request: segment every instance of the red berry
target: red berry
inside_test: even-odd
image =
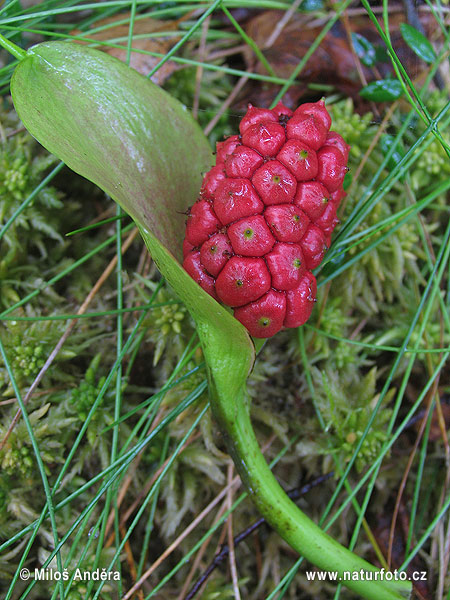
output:
[[[300,209],[292,204],[281,204],[267,207],[264,213],[264,216],[274,236],[278,241],[285,242],[299,242],[305,233],[310,222],[308,216]]]
[[[274,157],[286,141],[286,136],[284,128],[280,124],[271,122],[260,122],[247,128],[242,135],[242,143],[247,146],[255,150],[265,157]]]
[[[216,163],[223,163],[226,159],[241,143],[238,135],[234,135],[227,138],[225,141],[216,143]]]
[[[220,223],[217,218],[211,205],[208,201],[201,199],[196,202],[192,207],[188,216],[186,224],[186,238],[193,246],[197,246],[203,243],[210,235],[218,230],[220,226]]]
[[[203,265],[209,274],[215,277],[219,274],[225,264],[233,254],[233,250],[227,235],[218,232],[203,243],[200,249],[200,258]]]
[[[315,278],[310,271],[305,272],[298,286],[294,289],[286,292],[286,316],[284,322],[284,327],[297,327],[303,325],[310,317],[316,299],[317,287]]]
[[[286,299],[285,294],[274,290],[271,290],[258,300],[242,307],[234,309],[234,315],[248,330],[251,335],[257,338],[262,338],[271,337],[282,328],[286,312]]]
[[[316,152],[302,141],[289,139],[277,155],[277,159],[281,162],[288,168],[298,181],[304,181],[316,177],[318,170],[318,162]]]
[[[267,109],[260,108],[254,107],[249,103],[247,112],[240,122],[239,126],[239,130],[241,135],[245,132],[247,128],[258,123],[265,122],[277,122],[278,120],[271,110]]]
[[[209,294],[215,299],[217,300],[218,298],[215,291],[215,283],[214,278],[209,275],[202,264],[200,258],[200,251],[194,250],[186,256],[183,262],[183,267],[192,278]]]
[[[293,202],[306,213],[310,219],[314,221],[322,215],[330,200],[330,195],[327,189],[323,185],[316,181],[307,181],[298,184],[296,195]]]
[[[254,215],[262,212],[264,206],[250,182],[246,179],[227,179],[219,185],[215,195],[214,204],[213,204],[215,213],[223,225],[227,225],[232,222],[240,219],[244,217]]]
[[[327,130],[321,120],[315,116],[310,114],[301,114],[293,116],[287,123],[286,130],[288,139],[297,139],[306,143],[308,146],[317,151],[325,142],[327,135]]]
[[[264,162],[262,156],[252,149],[242,145],[237,147],[231,155],[229,155],[225,162],[225,172],[228,177],[233,178],[250,178],[258,167]]]
[[[312,224],[311,223],[307,230],[300,243],[303,253],[305,261],[305,265],[308,270],[311,270],[319,266],[328,248],[325,236],[321,229]]]
[[[277,243],[272,251],[268,253],[265,257],[272,279],[272,286],[278,290],[289,290],[295,288],[299,283],[305,269],[303,254],[300,246],[297,244]]]
[[[330,130],[331,120],[323,101],[301,105],[294,113],[279,102],[273,110],[257,108],[250,105],[240,124],[240,135],[232,136],[217,144],[216,165],[204,177],[199,200],[194,204],[187,219],[186,236],[183,246],[184,268],[207,292],[224,304],[233,308],[235,317],[256,337],[269,337],[285,327],[301,326],[310,316],[316,296],[316,282],[311,270],[319,266],[331,241],[331,235],[338,221],[337,208],[345,194],[343,187],[349,148],[340,135]]]
[[[337,207],[330,201],[320,218],[315,220],[315,225],[319,227],[324,232],[325,236],[329,236],[333,231],[335,227],[339,222],[339,220],[336,215]],[[329,246],[329,244],[326,245]]]
[[[280,120],[280,116],[283,119],[292,117],[293,113],[292,111],[279,101],[276,106],[272,109],[273,114]]]
[[[330,198],[332,203],[338,208],[339,205],[342,199],[347,195],[343,188],[339,188],[331,194]]]
[[[216,292],[221,301],[227,305],[233,307],[242,306],[258,299],[270,289],[271,281],[270,275],[265,262],[262,258],[239,257],[233,256],[225,265],[216,280]]]
[[[342,186],[347,169],[346,163],[342,154],[335,146],[324,146],[317,152],[318,167],[317,176],[317,180],[322,183],[332,193]]]
[[[290,203],[294,197],[297,185],[295,178],[289,170],[278,161],[274,160],[266,163],[256,171],[252,179],[253,185],[265,204],[269,205],[273,204]]]
[[[321,121],[325,127],[328,132],[331,126],[331,118],[326,108],[323,100],[319,101],[314,103],[305,103],[299,106],[294,112],[294,116],[301,115],[311,115],[315,117]]]
[[[349,154],[350,146],[346,144],[342,137],[337,133],[333,131],[329,131],[327,135],[325,140],[324,145],[328,145],[335,146],[339,150],[340,150],[344,158],[345,163],[347,163]]]
[[[201,190],[201,194],[204,198],[213,200],[215,192],[220,182],[225,180],[226,176],[223,164],[218,164],[212,168],[204,177]]]
[[[275,240],[270,231],[263,216],[259,215],[255,215],[240,220],[230,225],[227,231],[234,253],[245,256],[263,256],[270,251],[275,243]]]
[[[194,247],[186,238],[183,242],[183,258],[185,258],[194,248]]]

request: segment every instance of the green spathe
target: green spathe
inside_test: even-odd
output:
[[[208,141],[197,124],[183,105],[137,72],[109,55],[85,46],[63,42],[50,42],[33,46],[14,72],[11,88],[16,109],[25,126],[38,141],[75,171],[97,184],[129,213],[135,221],[158,267],[183,300],[206,337],[211,338],[209,323],[215,323],[214,331],[219,331],[220,342],[212,335],[211,344],[225,348],[227,337],[238,351],[239,357],[228,358],[221,353],[219,362],[236,377],[227,377],[231,387],[244,385],[254,360],[254,348],[244,327],[198,286],[182,268],[179,262],[187,207],[195,202],[200,186],[203,172],[210,168],[214,158]]]
[[[195,201],[199,189],[203,171],[212,165],[213,156],[207,140],[184,106],[132,69],[106,54],[80,45],[56,42],[33,46],[14,73],[11,86],[14,102],[19,115],[27,129],[52,152],[60,157],[71,168],[96,183],[118,202],[140,225],[149,229],[177,258],[181,259],[181,242],[179,234],[183,226],[187,202]]]
[[[336,542],[303,514],[278,485],[260,451],[251,426],[246,397],[246,380],[254,360],[254,346],[244,327],[198,286],[179,264],[186,208],[196,200],[201,181],[201,173],[210,167],[212,156],[207,140],[184,107],[148,80],[118,61],[101,52],[71,43],[49,42],[32,47],[16,69],[12,82],[13,99],[22,122],[37,140],[74,170],[98,185],[115,200],[133,217],[158,267],[186,305],[196,322],[208,367],[211,405],[239,472],[258,509],[270,524],[301,554],[321,569],[340,572],[377,569]],[[398,600],[409,597],[409,582],[351,581],[346,584],[368,600]]]

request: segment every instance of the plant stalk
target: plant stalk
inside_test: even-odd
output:
[[[361,558],[337,542],[306,516],[288,496],[275,479],[262,454],[253,430],[249,414],[247,393],[244,386],[239,396],[231,397],[226,393],[226,382],[217,381],[214,377],[214,372],[210,370],[210,391],[212,411],[223,433],[226,437],[227,446],[242,480],[255,506],[268,523],[301,555],[321,570],[338,573],[338,581],[367,600],[404,600],[410,597],[412,587],[410,581],[386,581],[382,575],[382,571]],[[376,580],[363,580],[369,577]]]
[[[0,46],[2,47],[19,60],[21,60],[25,58],[27,54],[25,51],[0,33]]]

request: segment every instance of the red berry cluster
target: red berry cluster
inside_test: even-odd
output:
[[[311,313],[316,296],[316,280],[311,271],[320,264],[330,243],[332,231],[337,223],[336,210],[345,193],[342,186],[346,171],[349,147],[338,133],[330,131],[331,118],[322,101],[304,104],[293,112],[280,103],[272,110],[250,106],[239,126],[240,133],[217,143],[216,164],[204,177],[200,197],[189,211],[183,248],[185,269],[200,286],[217,300],[234,308],[234,315],[254,337],[270,337],[284,327],[296,327],[306,322]]]

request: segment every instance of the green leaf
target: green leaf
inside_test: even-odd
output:
[[[400,81],[393,79],[385,79],[372,82],[366,86],[359,92],[362,97],[369,100],[377,102],[384,102],[396,100],[403,94],[403,89]]]
[[[389,54],[386,47],[381,45],[377,45],[376,47],[375,45],[376,62],[381,63],[390,63],[390,59]]]
[[[370,67],[374,66],[376,62],[376,51],[373,45],[365,37],[360,34],[356,33],[352,33],[352,40],[354,49],[357,55],[365,66]]]
[[[95,183],[121,205],[136,222],[157,266],[186,305],[196,322],[216,388],[225,388],[236,394],[243,387],[254,360],[254,348],[246,329],[227,311],[198,286],[180,265],[186,209],[196,201],[203,173],[211,166],[213,157],[208,141],[185,107],[150,81],[114,58],[102,52],[81,45],[64,42],[50,42],[34,46],[17,67],[11,83],[12,96],[18,113],[25,126],[40,143],[61,159],[72,169]]]
[[[433,47],[430,41],[419,31],[414,27],[406,23],[401,23],[400,28],[401,34],[405,42],[419,58],[428,63],[433,63],[437,58]]]

